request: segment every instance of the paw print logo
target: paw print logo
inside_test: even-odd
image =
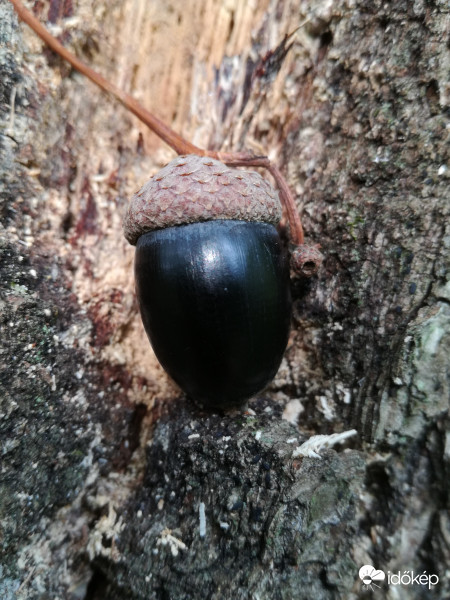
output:
[[[381,583],[385,578],[385,574],[383,571],[375,569],[372,565],[365,565],[359,569],[359,576],[363,583],[364,589],[370,589],[375,592],[374,587],[379,588],[381,587],[377,582]]]

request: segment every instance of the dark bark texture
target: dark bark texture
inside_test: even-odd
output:
[[[121,222],[129,197],[174,155],[128,113],[47,50],[30,30],[18,23],[10,2],[0,0],[0,403],[1,468],[0,483],[0,598],[86,600],[227,599],[450,598],[450,532],[449,503],[450,459],[449,405],[450,283],[449,256],[450,20],[448,0],[267,0],[253,4],[242,0],[199,2],[52,0],[32,3],[34,12],[69,48],[201,147],[231,150],[253,149],[269,155],[281,167],[297,199],[309,243],[320,243],[326,260],[318,276],[306,284],[292,279],[293,321],[288,348],[276,379],[244,409],[223,414],[204,411],[193,405],[161,370],[145,338],[133,290],[133,250],[122,237]],[[330,435],[353,429],[359,434],[317,456],[292,457],[294,448],[316,434]],[[372,589],[357,574],[364,564],[383,570],[387,578]],[[395,585],[390,574],[437,574],[439,582],[429,586],[426,579]],[[286,34],[301,25],[285,58],[274,50]]]

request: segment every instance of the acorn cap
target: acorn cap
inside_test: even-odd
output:
[[[256,172],[244,171],[228,167],[219,161],[206,157],[190,155],[177,157],[151,178],[132,198],[125,216],[123,225],[125,237],[131,245],[135,245],[140,236],[148,231],[197,222],[222,219],[231,220],[257,221],[276,224],[280,221],[282,212],[278,194],[267,181]]]

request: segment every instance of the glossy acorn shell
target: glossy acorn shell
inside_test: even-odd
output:
[[[233,220],[215,220],[151,231],[140,236],[136,245],[135,266],[136,288],[143,323],[155,353],[162,366],[188,395],[205,406],[228,407],[241,403],[263,389],[276,374],[288,341],[291,313],[291,306],[288,259],[275,227],[268,223]]]

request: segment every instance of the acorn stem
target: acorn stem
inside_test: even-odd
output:
[[[301,221],[292,195],[286,181],[278,167],[272,163],[266,156],[256,156],[249,152],[221,152],[201,149],[189,142],[146,109],[133,97],[116,86],[94,70],[86,65],[62,45],[19,0],[10,0],[20,18],[55,52],[104,91],[113,95],[125,108],[131,112],[174,150],[180,155],[193,154],[214,158],[232,166],[262,167],[267,169],[274,178],[279,189],[281,200],[289,220],[291,239],[294,245],[301,245],[305,242]],[[285,42],[292,34],[285,38]]]
[[[278,186],[282,202],[287,214],[290,226],[290,235],[292,243],[296,245],[304,244],[304,236],[303,229],[299,214],[296,208],[295,202],[286,180],[277,166],[270,162],[267,168],[274,178]]]

